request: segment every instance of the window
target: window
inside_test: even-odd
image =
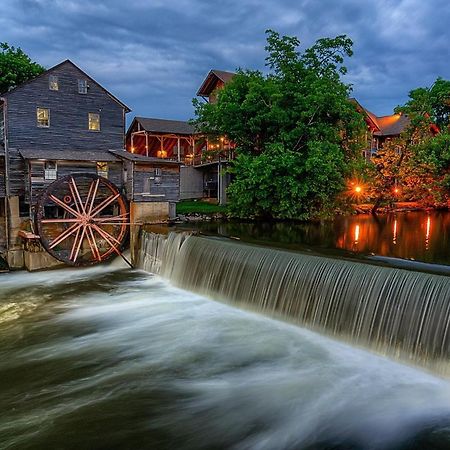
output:
[[[107,178],[108,178],[108,163],[106,162],[98,162],[96,163],[97,169],[97,174],[102,177]]]
[[[78,93],[81,94],[87,94],[88,87],[87,80],[78,80]]]
[[[57,91],[59,90],[58,77],[59,76],[51,75],[49,77],[49,90]]]
[[[37,110],[37,126],[40,127],[49,127],[50,125],[50,110],[47,108],[42,108],[38,107]]]
[[[154,181],[155,185],[159,185],[161,184],[162,170],[161,168],[155,168],[155,172]]]
[[[47,180],[56,180],[57,176],[57,169],[56,162],[52,161],[46,161],[44,165],[44,179]]]
[[[100,114],[96,113],[89,113],[88,116],[89,126],[89,130],[94,131],[100,131]]]

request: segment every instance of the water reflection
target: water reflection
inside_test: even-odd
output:
[[[182,225],[188,228],[194,227],[205,233],[211,233],[240,238],[244,241],[266,245],[273,245],[296,250],[324,250],[340,253],[344,252],[366,255],[377,255],[450,265],[450,212],[428,212],[420,211],[381,215],[379,216],[365,215],[342,217],[337,217],[332,221],[300,223],[272,223],[268,222],[250,223],[231,222],[227,223],[205,223]]]

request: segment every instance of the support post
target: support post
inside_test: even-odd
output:
[[[179,163],[181,160],[181,152],[180,141],[180,137],[178,137],[177,140],[177,159]]]
[[[145,135],[146,141],[146,155],[148,158],[149,154],[149,149],[148,147],[149,143],[148,138],[148,134],[146,131]]]

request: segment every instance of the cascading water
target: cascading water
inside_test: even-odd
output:
[[[351,261],[332,259],[253,246],[217,239],[171,233],[167,237],[143,231],[139,263],[140,267],[151,272],[158,273],[180,287],[219,299],[245,305],[275,315],[283,317],[369,347],[378,351],[393,354],[405,360],[421,364],[447,376],[450,372],[450,278],[442,276],[376,266]]]

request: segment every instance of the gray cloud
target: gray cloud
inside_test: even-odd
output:
[[[134,115],[184,119],[192,116],[191,100],[203,78],[210,68],[233,70],[238,67],[264,69],[265,29],[272,28],[284,34],[297,35],[306,47],[320,37],[346,34],[353,38],[355,55],[347,63],[349,70],[346,81],[353,84],[355,96],[376,114],[389,114],[396,105],[405,101],[409,90],[432,83],[438,75],[450,79],[450,29],[450,10],[444,0],[425,2],[417,0],[368,0],[364,2],[353,0],[226,0],[218,1],[196,0],[96,0],[3,0],[0,22],[1,40],[23,48],[33,59],[49,67],[67,58],[71,59],[131,107]]]

